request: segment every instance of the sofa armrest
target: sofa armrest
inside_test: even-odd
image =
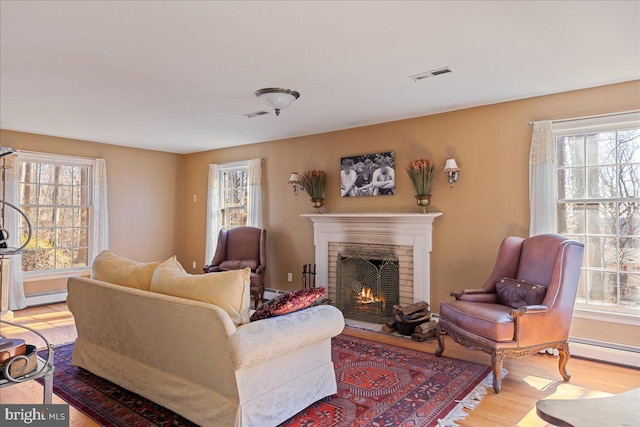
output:
[[[238,327],[236,333],[230,336],[234,367],[237,370],[262,363],[300,348],[339,335],[344,327],[344,317],[338,309],[329,305],[322,305],[281,316],[274,317],[252,322]]]

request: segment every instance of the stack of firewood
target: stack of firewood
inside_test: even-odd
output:
[[[413,335],[415,327],[430,320],[429,304],[423,301],[405,306],[394,305],[393,310],[394,320],[383,325],[382,331],[390,333],[396,331],[397,331],[404,335]]]

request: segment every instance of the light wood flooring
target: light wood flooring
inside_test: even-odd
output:
[[[557,357],[539,354],[522,359],[506,359],[504,366],[509,372],[502,382],[502,392],[496,396],[491,388],[477,407],[464,420],[457,423],[462,426],[547,426],[535,413],[535,405],[538,400],[546,398],[571,398],[594,397],[620,393],[640,387],[640,370],[576,358],[569,360],[568,370],[572,374],[571,383],[563,382],[557,370]],[[74,341],[77,337],[73,317],[64,303],[21,310],[15,313],[15,321],[24,324],[42,332],[55,345]],[[347,328],[344,333],[350,335],[421,351],[433,353],[437,345],[435,340],[422,343],[374,332],[351,328]],[[0,403],[42,403],[42,386],[33,381],[0,390]],[[481,352],[470,351],[447,339],[444,356],[490,365],[489,356]],[[71,407],[71,426],[97,426],[95,422]],[[33,343],[33,336],[26,336],[14,328],[2,324],[1,335],[15,337],[22,336]],[[54,396],[54,403],[64,403],[59,397]]]

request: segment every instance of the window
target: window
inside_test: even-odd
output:
[[[218,236],[221,229],[228,229],[245,225],[262,228],[262,214],[261,169],[262,159],[258,159],[222,164],[209,164],[207,204],[206,237],[205,250],[205,264],[211,261],[215,252]]]
[[[581,121],[575,121],[566,125],[562,123],[554,124],[554,133],[557,157],[557,195],[558,233],[585,243],[585,252],[576,303],[576,307],[606,312],[640,314],[640,127],[637,120],[616,125],[613,116],[590,126]]]
[[[93,160],[49,155],[21,154],[18,163],[18,190],[19,204],[29,218],[32,226],[32,238],[22,256],[22,268],[26,275],[68,271],[86,270],[91,259],[90,246],[90,239],[92,235],[92,223],[91,218],[92,200]],[[28,233],[26,221],[22,220],[18,227],[23,243],[26,239]]]
[[[248,203],[248,165],[229,165],[226,167],[223,166],[219,168],[219,180],[221,189],[220,194],[221,225],[223,229],[228,229],[247,225],[247,216],[248,212],[247,207]]]

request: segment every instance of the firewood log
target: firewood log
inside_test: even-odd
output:
[[[437,321],[431,321],[429,322],[423,323],[419,325],[417,325],[415,329],[415,333],[422,334],[428,333],[437,329]]]
[[[429,304],[421,300],[420,302],[404,306],[394,305],[393,308],[394,312],[399,312],[405,315],[409,315],[416,312],[429,309]]]
[[[430,316],[431,312],[427,310],[423,310],[423,311],[416,312],[410,315],[406,316],[402,316],[403,319],[407,319],[403,321],[412,321],[426,316]]]

